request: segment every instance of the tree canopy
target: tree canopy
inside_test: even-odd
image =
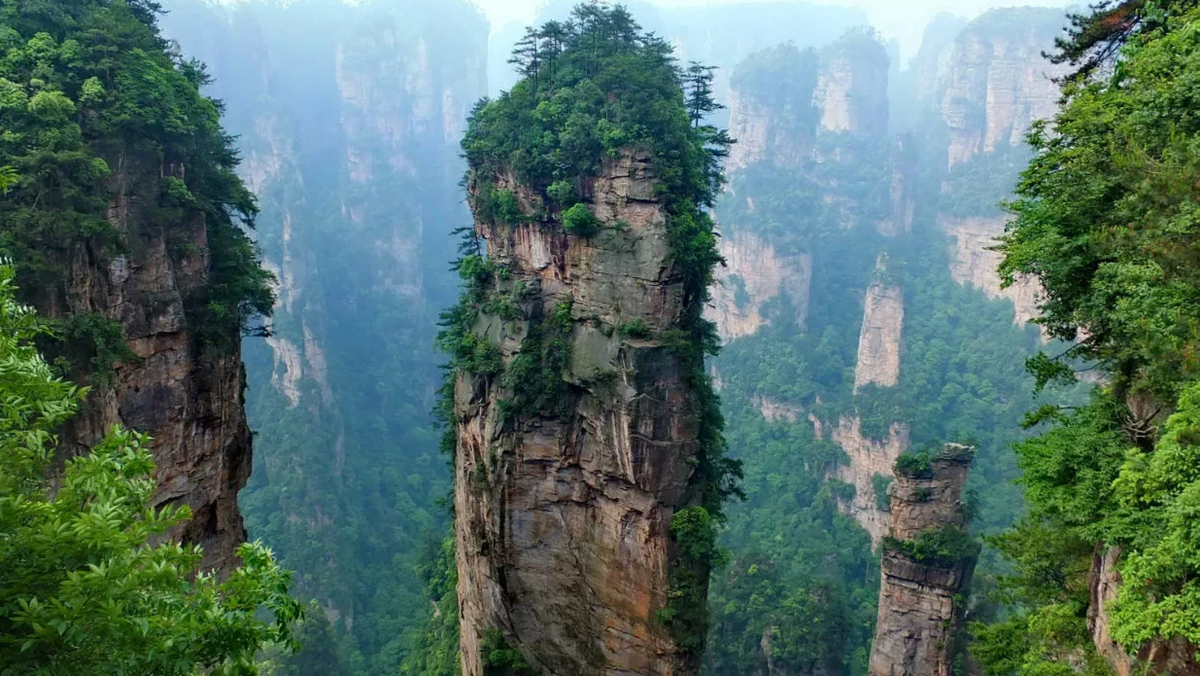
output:
[[[1037,154],[1024,173],[1011,209],[1016,218],[1001,243],[1004,275],[1031,274],[1045,286],[1041,321],[1054,336],[1073,342],[1065,352],[1030,361],[1039,380],[1072,379],[1080,362],[1102,370],[1108,379],[1086,407],[1073,411],[1045,409],[1029,421],[1049,424],[1048,431],[1018,446],[1030,516],[998,544],[1016,560],[1017,573],[1008,583],[1009,599],[1026,610],[998,625],[981,628],[977,654],[994,673],[1059,674],[1065,654],[1093,654],[1085,620],[1089,609],[1087,577],[1095,546],[1120,548],[1117,570],[1123,580],[1117,600],[1108,606],[1112,638],[1133,655],[1153,641],[1177,639],[1200,644],[1200,597],[1195,582],[1200,571],[1200,544],[1194,531],[1195,496],[1199,494],[1197,404],[1200,337],[1200,275],[1196,248],[1200,199],[1194,176],[1200,164],[1200,125],[1195,116],[1200,68],[1200,10],[1149,3],[1124,3],[1142,13],[1139,32],[1127,38],[1109,75],[1066,84],[1062,112],[1030,134]]]
[[[235,346],[255,315],[269,315],[273,301],[269,274],[259,266],[256,250],[240,226],[253,223],[256,201],[234,172],[238,159],[232,140],[220,127],[222,105],[199,92],[208,79],[203,66],[174,52],[160,35],[155,22],[159,4],[146,0],[3,0],[0,4],[0,129],[0,167],[9,167],[0,204],[0,250],[15,258],[23,283],[28,289],[50,288],[62,280],[62,253],[86,241],[111,256],[129,247],[123,232],[106,214],[114,186],[130,179],[152,183],[138,188],[152,193],[141,227],[186,223],[199,216],[204,219],[211,256],[209,283],[187,306],[202,341],[225,350]]]

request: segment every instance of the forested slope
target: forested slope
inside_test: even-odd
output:
[[[993,674],[1067,673],[1064,662],[1074,662],[1089,673],[1198,674],[1200,602],[1197,592],[1196,500],[1200,467],[1197,443],[1196,329],[1197,325],[1196,206],[1196,79],[1200,72],[1200,14],[1189,1],[1151,5],[1116,2],[1076,21],[1074,33],[1060,44],[1060,57],[1077,68],[1065,85],[1064,109],[1031,137],[1038,154],[1023,173],[1012,211],[1016,219],[1003,239],[1001,272],[1010,280],[1021,274],[1033,275],[1046,289],[1041,318],[1049,334],[1069,342],[1069,350],[1048,353],[1033,363],[1040,384],[1077,378],[1082,364],[1101,373],[1103,384],[1081,408],[1045,408],[1030,420],[1040,435],[1017,446],[1030,513],[998,543],[1017,565],[1007,589],[1022,611],[1001,623],[978,628],[977,655]]]

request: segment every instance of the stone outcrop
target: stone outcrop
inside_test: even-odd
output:
[[[1007,288],[1002,288],[998,267],[1002,259],[1002,253],[989,249],[997,244],[997,238],[1004,233],[1005,216],[956,218],[944,216],[938,220],[939,227],[950,239],[950,267],[953,278],[961,284],[969,284],[984,291],[990,298],[1006,298],[1012,301],[1014,306],[1014,322],[1023,325],[1039,315],[1038,307],[1041,300],[1041,290],[1035,279],[1023,278]]]
[[[950,444],[931,460],[927,470],[903,471],[898,467],[895,480],[890,488],[891,506],[889,534],[881,560],[882,575],[878,615],[869,668],[870,676],[950,676],[957,651],[962,647],[958,638],[963,609],[955,599],[969,584],[975,561],[973,550],[967,545],[943,558],[916,559],[899,544],[939,530],[954,529],[964,538],[967,518],[962,501],[962,494],[973,452],[969,447]]]
[[[64,271],[61,284],[25,290],[27,298],[46,316],[63,319],[92,312],[120,325],[136,360],[115,363],[112,373],[99,376],[83,363],[76,363],[71,378],[91,381],[92,390],[80,410],[61,435],[61,446],[67,456],[81,454],[101,440],[109,427],[116,424],[151,435],[157,482],[156,505],[183,504],[191,508],[193,519],[177,527],[170,536],[204,546],[204,567],[228,571],[235,565],[234,549],[246,538],[236,499],[251,472],[251,438],[243,406],[244,371],[236,337],[233,348],[219,355],[196,344],[196,329],[184,308],[190,299],[205,292],[209,277],[210,257],[204,213],[196,210],[182,221],[164,223],[152,216],[155,205],[145,196],[158,194],[158,181],[164,168],[154,159],[129,153],[108,160],[116,169],[111,180],[112,198],[108,207],[108,221],[121,235],[125,250],[118,255],[81,244],[60,250],[56,266]]]
[[[786,294],[795,313],[795,325],[803,327],[807,316],[813,259],[810,253],[792,255],[780,254],[769,244],[754,234],[739,231],[728,237],[722,237],[718,245],[726,264],[716,269],[716,283],[705,315],[715,323],[720,337],[725,342],[755,334],[767,321],[762,312],[763,304],[782,293]]]
[[[728,162],[729,171],[734,172],[767,158],[779,166],[796,167],[803,163],[811,146],[811,138],[808,130],[794,124],[791,119],[778,117],[772,108],[759,99],[754,92],[735,88],[732,92],[729,108],[730,112],[730,133],[738,142],[732,147]]]
[[[854,389],[856,393],[863,385],[874,384],[884,387],[893,386],[898,382],[900,366],[901,339],[904,313],[903,294],[899,287],[880,282],[873,282],[867,290],[856,362]]]
[[[877,545],[887,533],[889,512],[880,508],[877,498],[876,476],[889,480],[893,478],[893,467],[897,458],[909,449],[909,426],[895,421],[889,426],[887,439],[877,440],[864,437],[860,417],[839,417],[837,426],[831,426],[830,438],[842,448],[848,462],[838,466],[833,476],[842,481],[853,486],[855,490],[853,499],[839,504],[841,511],[855,519],[869,534],[873,545]],[[817,438],[823,438],[826,425],[812,417]]]
[[[941,61],[939,109],[950,135],[947,157],[948,166],[952,167],[978,155],[1020,145],[1033,121],[1050,117],[1055,112],[1060,90],[1051,79],[1064,73],[1064,67],[1051,64],[1041,56],[1050,47],[1061,26],[1061,11],[1048,9],[1007,8],[992,10],[967,25],[952,45],[950,57]]]
[[[504,414],[504,380],[459,372],[454,388],[457,431],[455,512],[463,674],[482,675],[481,643],[490,632],[499,631],[538,674],[573,676],[633,674],[666,676],[698,673],[696,658],[683,654],[655,612],[666,607],[673,553],[668,529],[673,513],[693,499],[689,483],[697,450],[694,405],[681,361],[654,337],[672,327],[685,302],[669,258],[664,210],[654,192],[655,180],[646,155],[628,153],[606,163],[587,189],[592,212],[605,224],[623,221],[622,228],[606,227],[590,239],[567,235],[554,219],[511,226],[477,222],[477,232],[487,240],[489,258],[510,272],[502,287],[527,289],[522,309],[528,320],[506,321],[483,312],[472,331],[498,346],[507,366],[539,319],[570,307],[571,364],[562,375],[569,387],[552,409]],[[502,175],[499,187],[515,190],[524,212],[535,213],[541,198]],[[623,337],[620,326],[639,319],[646,327],[640,338]]]
[[[768,397],[758,396],[753,398],[752,402],[767,422],[780,422],[795,423],[804,410],[800,407],[795,405],[777,401]]]
[[[814,100],[820,111],[820,130],[827,132],[849,132],[881,137],[887,133],[888,107],[886,98],[888,71],[886,53],[883,59],[864,58],[862,53],[848,53],[840,50],[836,53],[823,55]]]

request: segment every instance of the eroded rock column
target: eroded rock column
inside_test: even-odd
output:
[[[671,527],[673,514],[693,501],[692,475],[698,448],[696,408],[685,367],[663,337],[673,329],[684,307],[683,290],[670,259],[664,208],[657,197],[648,155],[626,153],[605,161],[597,178],[586,180],[584,205],[599,219],[599,228],[589,236],[568,233],[538,195],[504,176],[496,177],[497,188],[515,196],[524,217],[517,223],[492,223],[478,218],[481,195],[473,194],[477,233],[486,240],[488,259],[497,271],[486,291],[488,298],[471,331],[497,347],[502,370],[487,376],[461,370],[454,385],[456,514],[463,675],[502,673],[490,656],[498,649],[512,650],[532,673],[563,676],[602,674],[672,675],[698,673],[697,659],[682,650],[665,620],[673,601],[667,593],[676,582]],[[568,352],[561,374],[528,368],[531,358],[547,365],[545,349]],[[543,391],[528,379],[551,378],[554,395],[532,402],[521,391]]]
[[[962,648],[959,638],[962,609],[959,594],[969,585],[978,549],[967,533],[968,516],[962,497],[973,448],[949,443],[937,455],[917,454],[902,456],[895,466],[895,480],[890,489],[891,513],[889,536],[883,540],[882,575],[877,624],[869,666],[871,676],[950,676],[956,653]]]

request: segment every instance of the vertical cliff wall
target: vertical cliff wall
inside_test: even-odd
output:
[[[950,443],[934,457],[922,456],[921,462],[905,463],[909,455],[897,463],[895,480],[890,489],[891,516],[883,554],[879,608],[869,668],[870,676],[950,676],[954,671],[955,656],[963,647],[960,636],[964,599],[962,593],[971,580],[978,548],[969,542],[966,530],[967,514],[961,499],[974,449]]]
[[[605,228],[591,239],[569,235],[553,220],[510,226],[476,220],[491,261],[509,271],[500,291],[526,290],[519,301],[528,320],[509,320],[484,311],[476,321],[476,332],[500,347],[503,363],[511,370],[527,337],[556,321],[572,357],[562,377],[569,385],[549,411],[507,413],[503,384],[461,372],[455,385],[455,413],[458,429],[455,506],[464,675],[484,674],[481,652],[489,631],[501,631],[541,674],[695,674],[657,612],[669,605],[671,547],[668,536],[672,515],[692,499],[689,481],[697,448],[694,403],[682,363],[660,339],[683,309],[683,289],[670,261],[664,209],[655,192],[656,179],[646,155],[628,153],[605,163],[586,193],[593,195],[588,206]],[[519,195],[522,213],[532,214],[542,205],[539,197],[517,184],[501,182]],[[634,336],[620,327],[641,326]]]
[[[80,409],[58,436],[59,453],[49,471],[57,472],[70,457],[85,453],[116,425],[149,435],[156,468],[154,505],[188,506],[192,516],[167,536],[204,547],[203,567],[225,575],[236,565],[234,550],[246,538],[236,499],[250,472],[251,441],[243,405],[242,335],[257,327],[257,315],[270,311],[271,291],[245,227],[253,219],[253,201],[234,173],[238,160],[219,118],[219,105],[197,90],[203,73],[167,49],[156,25],[156,4],[55,3],[40,9],[25,6],[5,8],[3,45],[0,165],[7,176],[0,200],[0,255],[16,267],[19,297],[46,318],[49,329],[36,345],[60,376],[89,389]]]
[[[1024,139],[1033,122],[1053,116],[1060,93],[1054,78],[1065,73],[1065,66],[1052,64],[1042,57],[1062,28],[1062,12],[1052,9],[1008,8],[992,10],[964,26],[953,41],[933,44],[916,65],[913,84],[922,92],[927,110],[924,127],[932,130],[931,151],[944,154],[946,172],[940,186],[938,226],[946,234],[950,245],[952,274],[958,282],[975,286],[994,298],[1006,298],[1014,303],[1014,321],[1022,326],[1038,314],[1039,291],[1035,283],[1023,279],[1003,290],[997,270],[1000,254],[987,250],[1003,232],[1007,217],[998,209],[999,202],[1011,193],[1016,177],[1029,158]]]
[[[106,218],[123,244],[120,251],[82,243],[70,244],[50,254],[51,264],[62,271],[59,283],[24,289],[27,298],[45,315],[73,326],[80,317],[99,317],[119,328],[132,354],[98,373],[96,360],[75,359],[70,376],[93,387],[80,412],[60,437],[69,454],[81,453],[97,443],[113,424],[150,434],[157,473],[156,504],[187,504],[194,516],[171,535],[205,548],[204,566],[229,571],[236,563],[233,550],[246,538],[236,496],[250,475],[251,440],[243,404],[244,374],[236,326],[224,337],[227,347],[218,350],[201,342],[198,316],[188,310],[209,292],[212,256],[204,212],[197,210],[164,222],[154,212],[163,165],[150,153],[123,147],[107,160],[116,169],[109,184],[112,195]]]

